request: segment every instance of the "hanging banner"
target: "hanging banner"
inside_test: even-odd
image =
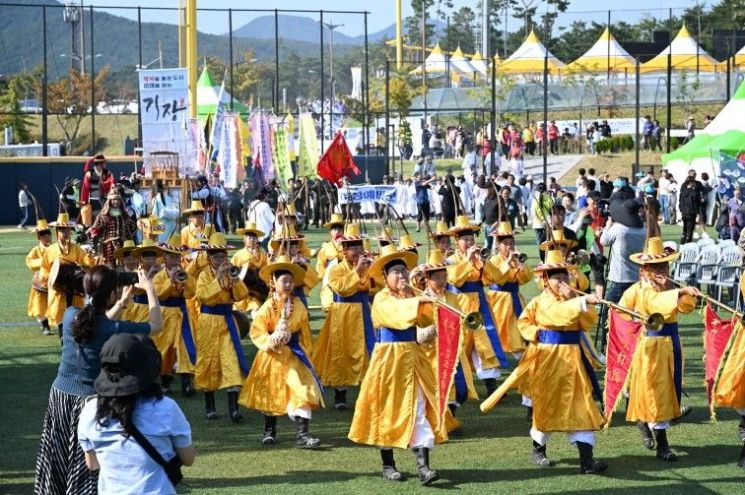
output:
[[[269,181],[275,178],[275,174],[272,155],[271,129],[269,123],[269,119],[267,115],[261,114],[259,123],[260,145],[260,164],[263,176],[265,181]]]
[[[379,203],[389,203],[394,204],[396,200],[396,187],[392,185],[352,185],[342,187],[338,189],[338,204],[342,205],[350,203],[360,203],[364,201],[369,201]]]
[[[444,423],[444,416],[450,391],[453,385],[461,342],[461,317],[449,309],[442,306],[437,306],[437,385],[439,413],[440,422]]]
[[[352,91],[350,97],[356,100],[362,100],[362,68],[354,66],[350,68],[352,76]]]
[[[239,115],[236,113],[226,113],[223,117],[222,131],[217,140],[219,143],[219,153],[217,157],[217,161],[219,165],[219,176],[225,187],[232,188],[237,187],[238,183],[241,179],[240,174],[242,168],[241,156],[242,156],[240,136],[238,125]]]
[[[714,386],[721,366],[722,360],[733,332],[735,322],[731,319],[721,319],[709,303],[705,307],[704,326],[704,347],[705,381],[707,397],[710,406],[713,398]]]
[[[277,175],[282,184],[286,186],[293,175],[288,149],[287,130],[282,124],[277,126],[275,133],[275,149],[276,153],[275,158],[275,163]]]
[[[187,174],[194,175],[196,171],[196,156],[197,150],[193,145],[194,140],[190,135],[190,125],[188,101],[188,88],[187,69],[183,68],[165,69],[138,70],[140,96],[139,101],[139,111],[141,116],[143,143],[142,141],[145,171],[148,175],[151,170],[151,163],[148,158],[151,153],[166,151],[177,153],[179,157],[179,171],[182,175]]]
[[[299,134],[298,167],[298,176],[307,177],[316,177],[316,167],[320,158],[319,145],[315,128],[315,124],[310,113],[305,113],[300,115],[298,125]]]
[[[611,418],[624,388],[638,340],[643,328],[639,322],[632,320],[628,320],[618,314],[615,309],[610,309],[609,314],[609,327],[607,351],[604,396],[604,415],[609,427]]]

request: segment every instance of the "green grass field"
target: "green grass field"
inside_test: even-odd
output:
[[[744,493],[745,471],[734,466],[741,447],[736,438],[736,414],[730,410],[720,410],[718,423],[710,422],[703,384],[701,312],[697,312],[682,319],[681,333],[686,357],[685,378],[688,395],[683,402],[694,407],[692,414],[670,430],[669,439],[680,460],[676,463],[663,463],[642,446],[635,426],[624,421],[623,406],[610,430],[598,433],[595,454],[609,463],[609,472],[600,476],[579,476],[577,450],[568,445],[565,434],[556,433],[549,444],[548,455],[558,464],[550,469],[539,469],[532,464],[528,425],[518,394],[512,393],[488,416],[481,413],[476,402],[469,402],[458,412],[465,425],[460,434],[432,452],[431,465],[441,473],[441,480],[429,491],[448,490],[465,494],[639,494],[676,495]],[[263,422],[260,413],[244,410],[244,421],[237,426],[228,420],[225,394],[218,394],[219,421],[204,420],[202,396],[185,399],[175,395],[191,423],[198,456],[195,466],[184,470],[186,478],[178,493],[209,494],[259,493],[263,495],[288,493],[321,494],[376,493],[403,494],[424,492],[414,479],[415,465],[411,452],[396,451],[398,468],[410,475],[408,481],[396,485],[381,479],[378,450],[356,445],[346,439],[353,412],[321,411],[314,415],[310,430],[322,440],[323,448],[305,452],[294,448],[294,427],[286,417],[279,421],[279,444],[271,448],[262,447],[259,441]],[[18,326],[18,322],[28,322],[25,312],[30,276],[22,259],[35,242],[31,233],[0,233],[0,376],[0,437],[4,446],[0,451],[0,494],[32,493],[37,446],[50,385],[56,373],[60,352],[57,336],[42,336],[36,326]],[[538,258],[531,231],[517,237],[519,249],[527,253],[532,262]],[[314,247],[326,236],[324,231],[314,230],[308,234]],[[322,324],[322,313],[314,312],[312,326],[316,332]],[[679,227],[663,228],[667,238],[678,238]],[[250,360],[255,351],[249,341],[243,342]],[[524,292],[529,299],[537,290],[532,282]],[[317,290],[311,299],[311,304],[318,304]]]

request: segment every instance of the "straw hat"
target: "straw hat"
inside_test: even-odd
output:
[[[659,213],[660,206],[656,199],[651,198],[646,201],[646,239],[643,252],[630,255],[630,260],[640,265],[644,265],[669,262],[677,260],[681,253],[675,249],[672,245],[664,245],[657,220]]]
[[[365,237],[360,231],[360,225],[357,223],[349,223],[345,225],[344,231],[344,235],[337,241],[343,245],[344,243],[351,242],[362,241]]]
[[[95,391],[101,396],[108,397],[123,397],[133,395],[146,389],[154,383],[160,374],[162,359],[160,353],[151,339],[147,336],[127,333],[118,333],[109,338],[103,346],[100,355],[101,370],[94,382]]]
[[[423,264],[418,267],[426,276],[429,272],[441,270],[446,269],[448,265],[441,250],[437,248],[430,250],[427,262]]]
[[[481,227],[477,225],[471,224],[467,216],[465,215],[459,215],[456,219],[455,225],[450,230],[451,235],[458,236],[462,235],[469,234],[477,235],[480,231]]]
[[[304,238],[296,232],[294,225],[290,224],[284,224],[281,231],[275,232],[274,237],[270,241],[270,246],[274,252],[280,247],[282,243],[291,244],[304,242]]]
[[[512,228],[512,227],[508,221],[501,221],[496,229],[491,235],[498,238],[514,237],[515,233]]]
[[[116,260],[120,260],[129,255],[137,248],[133,240],[125,240],[122,246],[114,251],[113,255]]]
[[[224,234],[221,232],[215,232],[211,234],[207,243],[199,248],[197,249],[210,252],[211,251],[223,251],[235,249],[235,247],[228,244]]]
[[[278,271],[287,271],[291,273],[293,277],[294,283],[298,286],[304,282],[305,272],[298,264],[293,263],[289,257],[285,255],[280,255],[273,261],[261,268],[259,272],[259,277],[269,286],[274,273]]]
[[[534,272],[541,272],[560,269],[571,270],[576,270],[577,266],[573,264],[567,263],[561,250],[557,249],[549,249],[546,253],[544,261],[534,268]]]
[[[542,251],[549,251],[555,249],[559,246],[564,246],[568,249],[571,249],[577,245],[577,240],[571,240],[566,238],[564,232],[564,228],[560,229],[552,230],[551,237],[547,240],[540,244],[539,249]]]
[[[398,238],[394,236],[392,226],[384,226],[383,230],[379,236],[375,237],[379,244],[382,242],[388,242],[386,243],[394,242],[398,241]]]
[[[62,228],[63,229],[70,229],[75,227],[75,222],[70,222],[70,218],[68,213],[59,213],[56,221],[52,222],[48,224],[49,227],[53,227],[58,229]]]
[[[179,234],[173,234],[168,240],[167,242],[161,242],[157,244],[163,252],[173,254],[183,254],[190,250],[181,244],[181,238]]]
[[[236,229],[235,233],[238,235],[252,235],[258,237],[262,237],[266,234],[257,228],[255,222],[245,221],[245,227]]]
[[[436,228],[432,232],[430,237],[434,239],[440,237],[452,236],[453,234],[449,231],[447,227],[447,223],[443,221],[437,221]]]
[[[163,233],[166,229],[165,225],[161,223],[159,218],[156,216],[151,215],[151,216],[142,218],[138,220],[138,225],[144,234],[158,235]]]
[[[421,246],[421,243],[415,242],[409,234],[404,234],[406,235],[401,236],[399,243],[399,250],[413,250],[417,249],[417,247]]]
[[[45,231],[50,231],[50,228],[48,223],[46,219],[38,219],[37,221],[36,228],[32,229],[32,232],[34,232],[38,234]]]
[[[198,213],[202,213],[205,211],[203,207],[202,202],[199,200],[193,200],[192,199],[190,208],[183,211],[184,216],[185,215],[189,215]]]
[[[408,269],[412,269],[416,265],[417,259],[416,253],[409,251],[400,251],[393,245],[385,245],[381,250],[380,255],[372,264],[369,269],[370,276],[376,279],[381,279],[383,276],[383,271],[385,266],[392,261],[397,260],[402,260]]]
[[[154,251],[157,257],[165,252],[154,240],[150,239],[143,239],[142,243],[133,250],[132,255],[135,256],[141,256],[147,252]]]
[[[338,228],[343,228],[346,223],[343,218],[341,214],[337,213],[332,213],[330,220],[322,225],[325,229]]]
[[[296,207],[294,203],[286,203],[282,207],[278,209],[277,213],[281,218],[281,216],[296,217],[297,215]]]

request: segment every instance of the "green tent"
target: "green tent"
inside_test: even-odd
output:
[[[198,117],[200,121],[205,122],[208,116],[216,113],[218,104],[218,100],[220,93],[220,85],[216,84],[205,66],[197,82],[197,95]],[[228,110],[231,98],[233,102],[233,110],[239,112],[242,116],[247,116],[251,110],[244,104],[232,97],[226,88],[223,93],[222,98],[222,102]]]

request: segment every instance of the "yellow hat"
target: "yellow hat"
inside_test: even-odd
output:
[[[283,224],[281,231],[276,231],[269,244],[273,252],[276,251],[281,245],[283,243],[289,244],[294,243],[300,243],[304,242],[305,238],[297,233],[294,225],[290,224]]]
[[[426,275],[428,272],[440,270],[445,269],[448,265],[441,250],[439,248],[435,248],[430,250],[427,262],[425,264],[419,265],[420,270]]]
[[[257,237],[262,237],[266,234],[257,228],[255,222],[246,221],[245,224],[245,228],[239,228],[234,232],[238,235],[253,235]]]
[[[70,221],[69,213],[59,213],[56,221],[55,221],[48,224],[50,227],[59,228],[57,229],[64,228],[70,229],[75,227],[75,223]]]
[[[158,243],[158,245],[164,252],[174,254],[183,254],[190,250],[181,244],[181,238],[179,234],[173,233],[166,243]]]
[[[305,275],[305,270],[300,265],[293,263],[289,257],[285,255],[280,255],[275,258],[275,260],[261,268],[259,272],[259,276],[268,286],[274,273],[278,271],[287,271],[291,273],[293,277],[294,283],[298,286],[303,283]]]
[[[513,237],[515,233],[514,232],[511,225],[508,221],[501,221],[498,226],[498,227],[491,235],[495,237]],[[563,231],[562,234],[563,237]]]
[[[381,241],[390,242],[394,242],[398,241],[398,238],[394,236],[393,230],[391,226],[384,226],[383,230],[380,235],[375,238],[380,242]]]
[[[360,227],[360,223],[349,223],[345,225],[344,234],[338,241],[340,243],[359,241],[363,240],[365,236],[361,234]]]
[[[157,256],[162,255],[164,251],[153,239],[143,239],[142,243],[134,249],[132,255],[135,256],[142,256],[142,253],[150,251],[155,251]]]
[[[333,213],[329,221],[323,224],[323,227],[327,229],[335,228],[344,227],[346,223],[343,218],[341,214],[337,213]]]
[[[568,249],[571,249],[577,245],[577,241],[568,239],[565,237],[564,228],[552,230],[552,235],[551,239],[544,242],[540,244],[539,249],[542,251],[547,251],[555,249],[559,246],[564,246]]]
[[[416,265],[417,259],[416,253],[409,251],[401,251],[396,248],[396,246],[390,244],[382,247],[380,255],[372,264],[369,269],[370,276],[376,279],[382,278],[384,267],[390,262],[396,260],[402,260],[409,270],[411,269]]]
[[[32,232],[39,233],[45,231],[49,231],[50,229],[49,225],[46,219],[37,219],[36,229],[35,227],[32,231]]]
[[[465,215],[459,215],[456,219],[455,225],[451,228],[449,232],[453,235],[457,236],[465,234],[470,233],[475,235],[479,233],[481,229],[478,225],[471,224],[467,216]]]
[[[122,246],[114,251],[113,255],[116,260],[120,260],[129,255],[137,248],[133,240],[125,240]]]
[[[151,216],[142,218],[138,220],[138,225],[144,234],[160,234],[166,231],[166,227],[160,221],[160,219],[156,216],[151,215]]]
[[[551,249],[546,252],[544,261],[535,267],[534,271],[539,272],[560,269],[573,270],[577,270],[577,265],[567,263],[561,250],[557,249]]]
[[[296,207],[294,203],[286,203],[288,204],[284,204],[282,208],[280,208],[278,212],[279,216],[283,216],[281,215],[296,217],[297,215]]]
[[[202,213],[205,211],[203,207],[202,202],[199,200],[192,200],[191,205],[189,209],[183,211],[184,216],[185,215],[189,215],[198,213]]]
[[[662,237],[653,237],[646,240],[643,252],[630,255],[630,260],[640,265],[651,264],[668,262],[677,260],[681,253],[668,246],[669,247],[664,246]]]
[[[210,236],[207,244],[197,249],[208,251],[224,251],[228,250],[235,249],[235,247],[228,244],[224,234],[221,232],[213,232]]]
[[[404,250],[414,250],[422,244],[420,243],[414,242],[410,234],[406,234],[401,237],[399,243],[399,249]]]
[[[443,221],[437,221],[436,228],[432,231],[431,236],[433,238],[449,236],[454,235],[447,229],[447,223]]]

